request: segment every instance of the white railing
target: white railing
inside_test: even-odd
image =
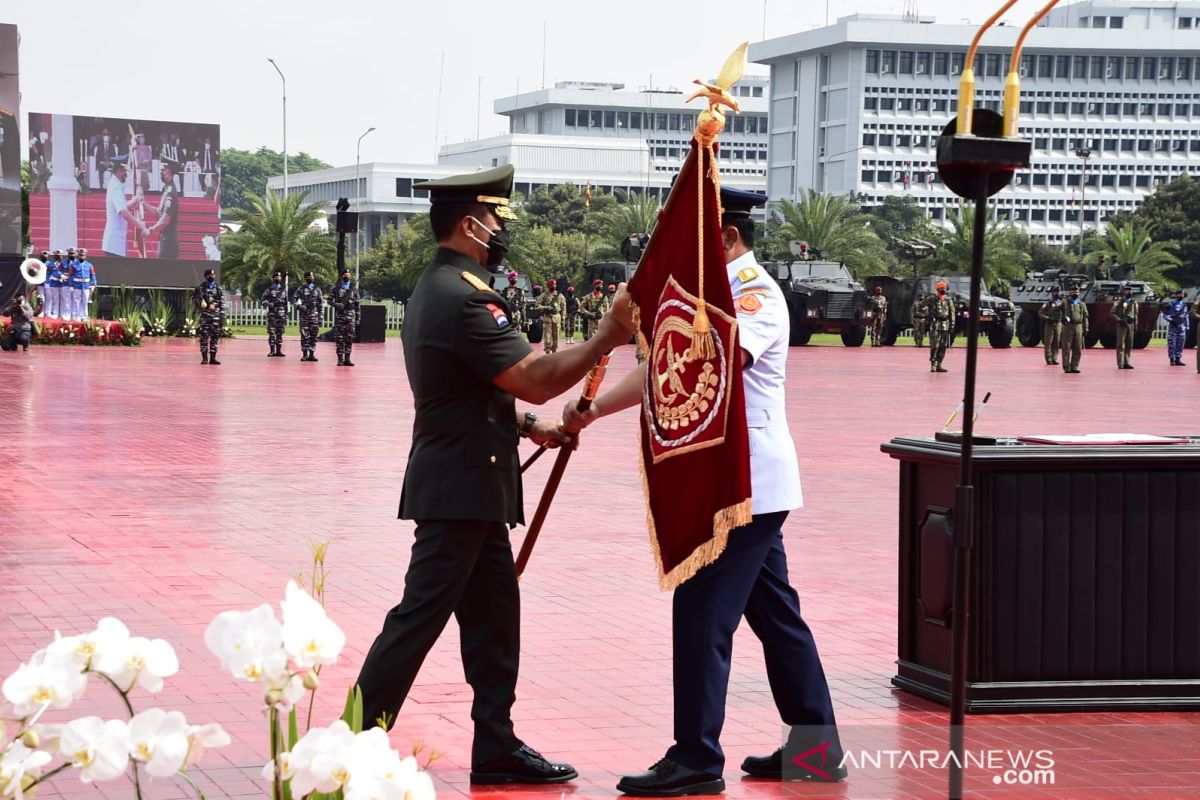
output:
[[[226,324],[234,327],[245,326],[266,326],[266,310],[261,302],[234,297],[227,298],[225,313]],[[393,301],[364,301],[363,305],[382,305],[386,307],[385,326],[387,330],[401,331],[404,314],[404,305]],[[321,311],[321,328],[331,327],[334,319],[334,309],[326,304]],[[292,325],[298,323],[297,309],[289,302],[287,324]]]

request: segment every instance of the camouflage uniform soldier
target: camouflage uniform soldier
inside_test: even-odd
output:
[[[912,306],[911,313],[912,327],[915,345],[918,348],[923,346],[925,336],[927,327],[928,311],[928,298],[918,292]]]
[[[1042,322],[1042,335],[1046,365],[1058,365],[1057,355],[1062,332],[1063,308],[1064,304],[1060,296],[1059,287],[1055,286],[1051,288],[1051,297],[1043,303],[1038,312],[1039,318]]]
[[[507,273],[508,285],[500,290],[499,294],[504,299],[509,310],[509,316],[510,324],[520,331],[527,331],[527,326],[525,318],[525,302],[524,291],[517,285],[518,273],[511,271]]]
[[[320,322],[323,299],[321,290],[315,283],[315,274],[310,271],[304,274],[305,283],[295,291],[294,302],[299,310],[299,322],[302,352],[301,361],[319,361],[314,353]]]
[[[600,320],[603,316],[605,300],[601,290],[604,282],[600,279],[594,279],[593,284],[593,291],[580,301],[579,315],[584,321],[584,341],[589,340],[595,332]]]
[[[1126,284],[1122,289],[1122,295],[1114,302],[1111,313],[1116,321],[1116,353],[1118,369],[1133,369],[1130,358],[1139,311],[1138,303],[1132,296],[1132,287]]]
[[[1064,373],[1073,374],[1080,372],[1079,367],[1083,343],[1089,329],[1088,310],[1086,305],[1079,300],[1079,286],[1071,286],[1070,297],[1064,306],[1062,315],[1061,348]]]
[[[576,330],[579,307],[579,300],[575,297],[573,285],[566,288],[566,324],[565,328],[566,338],[566,343],[569,345],[573,344]]]
[[[955,310],[954,301],[946,296],[947,285],[946,281],[938,281],[936,285],[937,294],[927,301],[929,323],[931,372],[949,372],[941,365],[953,334],[955,319]]]
[[[566,302],[564,296],[558,293],[556,280],[552,278],[547,281],[547,289],[538,299],[537,305],[542,311],[544,352],[548,354],[556,352],[558,345],[560,328],[566,313]]]
[[[358,291],[351,281],[349,268],[343,268],[340,281],[331,289],[330,302],[335,311],[334,326],[334,338],[336,346],[339,366],[354,366],[350,358],[356,330],[357,315],[359,308],[359,296]]]
[[[204,275],[205,281],[195,288],[193,300],[194,306],[200,313],[199,326],[199,342],[202,359],[201,364],[219,365],[217,358],[218,345],[221,335],[221,313],[223,306],[223,293],[215,279],[214,269],[206,269]]]
[[[882,346],[882,340],[886,329],[888,302],[887,298],[883,295],[881,286],[876,286],[873,295],[868,299],[872,310],[871,339],[871,347],[877,347]]]
[[[266,320],[270,352],[267,357],[285,357],[281,350],[283,336],[287,318],[287,301],[286,290],[283,285],[283,276],[281,271],[276,271],[273,276],[273,282],[263,293],[261,300],[266,310]]]
[[[1189,321],[1188,304],[1183,300],[1184,294],[1183,289],[1177,289],[1172,293],[1174,298],[1163,305],[1162,314],[1168,322],[1167,344],[1169,360],[1172,366],[1186,366],[1181,360],[1189,327]]]

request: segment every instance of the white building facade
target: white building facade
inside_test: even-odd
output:
[[[1093,0],[1055,9],[1029,37],[1018,67],[1022,80],[1020,135],[1033,140],[1032,166],[993,199],[998,212],[1036,236],[1058,245],[1116,212],[1134,208],[1154,187],[1184,172],[1200,172],[1200,2],[1138,3]],[[864,205],[876,205],[889,195],[912,195],[938,221],[957,200],[936,178],[935,140],[956,112],[956,98],[967,47],[977,27],[935,24],[930,18],[907,24],[898,18],[853,15],[827,27],[753,44],[750,59],[771,66],[768,193],[772,199],[795,198],[805,189],[860,196]],[[988,31],[976,59],[976,105],[999,111],[1011,51],[1024,19]]]
[[[388,225],[400,226],[411,215],[429,211],[428,193],[413,189],[414,183],[511,163],[516,169],[514,192],[526,197],[538,188],[569,184],[599,193],[648,194],[664,199],[688,152],[690,137],[703,102],[685,103],[686,94],[678,89],[626,91],[621,84],[562,82],[553,87],[495,100],[495,112],[510,117],[510,133],[441,147],[436,165],[372,162],[357,167],[353,165],[289,175],[288,193],[308,192],[308,197],[332,216],[337,199],[345,196],[360,215],[363,248],[371,246]],[[717,157],[724,185],[760,192],[766,191],[768,124],[766,113],[769,93],[766,77],[747,77],[733,88],[743,112],[730,115]],[[282,192],[282,176],[270,177],[267,189]]]

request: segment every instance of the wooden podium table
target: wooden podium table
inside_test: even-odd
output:
[[[1200,709],[1200,438],[1190,444],[1074,446],[1004,443],[975,447],[976,533],[970,591],[971,626],[966,710],[973,712]],[[959,445],[927,439],[895,438],[880,449],[899,461],[899,610],[897,687],[948,704],[952,637],[952,511],[958,474]]]

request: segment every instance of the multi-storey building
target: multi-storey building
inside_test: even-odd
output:
[[[679,89],[626,91],[621,84],[561,82],[554,86],[498,99],[493,103],[496,113],[509,117],[510,133],[441,147],[436,165],[373,162],[289,175],[288,193],[305,192],[331,215],[338,197],[346,197],[360,214],[363,247],[369,247],[388,225],[399,226],[409,215],[429,211],[428,194],[411,188],[420,181],[511,163],[517,170],[514,192],[526,196],[539,187],[569,184],[601,192],[644,193],[665,199],[672,179],[682,165],[702,102],[685,103],[686,94]],[[767,78],[747,76],[733,88],[743,113],[730,115],[717,157],[724,184],[764,193],[766,186],[767,146]],[[268,180],[271,191],[282,191],[282,176]]]
[[[1032,164],[994,199],[999,214],[1049,242],[1063,243],[1086,226],[1095,228],[1113,213],[1134,208],[1157,185],[1181,173],[1200,169],[1200,2],[1130,2],[1091,0],[1056,9],[1030,34],[1018,67],[1022,82],[1020,134],[1033,140]],[[794,198],[803,188],[861,196],[864,205],[877,204],[888,194],[911,194],[936,219],[944,219],[954,197],[936,180],[935,139],[955,113],[958,84],[975,27],[854,14],[828,27],[753,44],[749,56],[771,67],[771,88],[768,193],[771,198]],[[990,30],[976,58],[977,105],[999,111],[1012,48],[1024,19]]]

